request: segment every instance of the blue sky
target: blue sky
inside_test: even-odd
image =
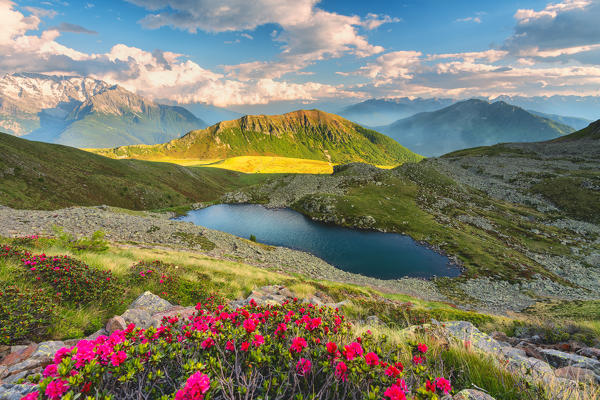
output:
[[[600,96],[600,0],[519,1],[417,0],[381,1],[323,0],[154,0],[72,1],[68,0],[24,1],[0,0],[0,50],[5,56],[0,62],[0,72],[38,72],[56,74],[88,75],[122,85],[128,89],[153,98],[183,103],[198,102],[234,108],[281,103],[354,102],[373,97],[445,97],[464,98],[474,96],[580,94]]]

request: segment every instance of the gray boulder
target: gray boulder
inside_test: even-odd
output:
[[[563,352],[555,349],[540,349],[540,352],[551,365],[557,368],[572,366],[593,370],[596,374],[600,374],[600,361],[590,358],[575,354]]]
[[[452,397],[452,400],[495,400],[493,397],[481,391],[472,389],[464,389]]]
[[[0,387],[0,400],[19,400],[26,395],[37,390],[37,386],[33,385],[23,384],[2,384]]]
[[[172,304],[166,300],[148,291],[146,291],[130,304],[129,309],[135,309],[147,311],[150,315],[165,311],[173,306]]]

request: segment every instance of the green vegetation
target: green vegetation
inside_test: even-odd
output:
[[[377,165],[395,165],[407,162],[417,162],[423,158],[405,148],[390,138],[377,132],[367,129],[333,114],[329,114],[318,110],[303,110],[282,115],[266,116],[246,116],[237,120],[221,122],[206,129],[191,132],[183,137],[161,145],[147,146],[143,145],[94,150],[96,153],[115,158],[130,158],[150,160],[173,159],[211,159],[222,159],[239,156],[277,156],[317,160],[336,163],[343,163],[360,161]]]
[[[512,282],[539,273],[552,279],[562,281],[559,277],[547,271],[520,252],[518,247],[526,245],[530,248],[542,249],[546,252],[559,255],[569,251],[559,240],[550,238],[555,229],[528,221],[524,216],[540,216],[537,211],[524,207],[492,199],[482,193],[460,185],[425,162],[406,164],[392,171],[381,171],[372,183],[352,185],[345,195],[314,195],[327,198],[335,207],[336,220],[343,225],[352,226],[363,216],[368,215],[374,217],[376,228],[407,234],[416,240],[423,241],[438,247],[449,254],[457,256],[466,269],[463,278],[486,276],[505,279]],[[444,281],[437,286],[450,298],[466,299],[453,283]],[[483,218],[494,225],[491,231],[486,230],[460,220],[460,215],[472,218]],[[326,216],[307,210],[307,205],[314,196],[308,196],[293,205],[296,210],[315,217]],[[548,233],[548,237],[531,233],[534,228]],[[468,210],[464,208],[464,204],[469,204]]]
[[[572,217],[581,220],[596,223],[600,223],[600,191],[588,189],[583,186],[583,179],[576,177],[558,177],[554,178],[545,179],[541,182],[532,186],[533,192],[541,194]],[[596,177],[598,182],[600,182],[600,172]]]
[[[76,205],[99,205],[104,204],[129,209],[157,209],[188,205],[194,202],[215,200],[225,192],[268,179],[270,175],[250,175],[227,170],[206,168],[188,168],[172,164],[130,160],[115,160],[65,146],[30,141],[0,133],[0,177],[2,181],[0,188],[0,204],[15,208],[52,209]]]

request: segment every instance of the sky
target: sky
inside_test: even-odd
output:
[[[418,97],[450,97],[459,99],[479,96],[518,95],[525,96],[584,95],[600,96],[600,0],[527,1],[523,0],[105,0],[75,1],[71,0],[21,1],[0,0],[0,73],[33,72],[61,75],[89,76],[120,85],[139,94],[158,100],[182,103],[202,103],[235,109],[289,102],[305,104],[330,103],[354,103],[370,98]]]

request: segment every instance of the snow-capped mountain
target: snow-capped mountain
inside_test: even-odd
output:
[[[117,85],[111,85],[103,81],[85,77],[63,76],[55,76],[27,73],[6,74],[0,81],[0,130],[29,139],[64,144],[79,147],[109,147],[132,144],[153,144],[165,142],[181,136],[191,130],[206,127],[205,123],[183,108],[159,104],[128,91]]]

